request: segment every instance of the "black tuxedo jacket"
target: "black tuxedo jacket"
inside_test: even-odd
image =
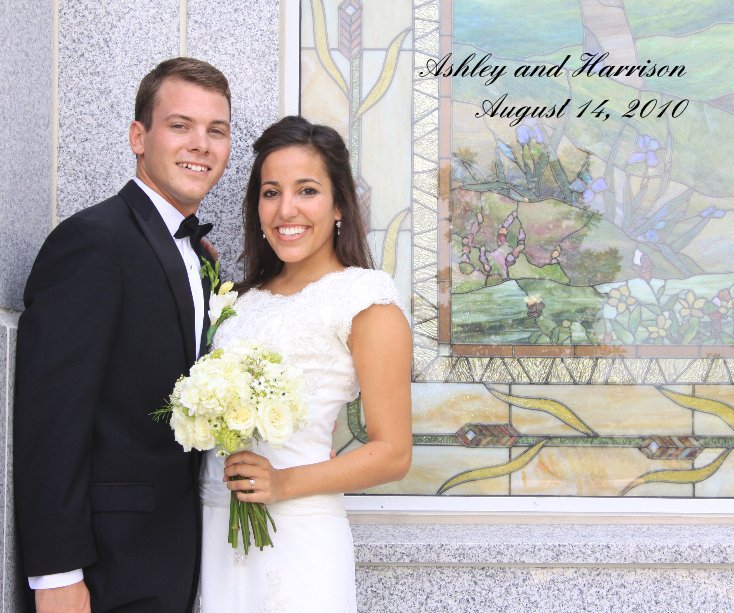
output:
[[[16,513],[25,574],[31,576],[51,574],[82,568],[92,594],[92,611],[183,612],[191,607],[197,583],[200,536],[199,504],[197,488],[198,453],[183,453],[167,423],[153,421],[149,413],[162,406],[180,374],[186,373],[196,358],[194,308],[183,260],[160,215],[144,192],[132,180],[114,197],[78,213],[59,224],[47,238],[32,269],[24,294],[25,308],[18,326],[14,428],[14,473]],[[208,302],[209,287],[203,289]]]

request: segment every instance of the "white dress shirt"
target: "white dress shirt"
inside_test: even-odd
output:
[[[201,264],[198,256],[192,246],[189,237],[179,239],[173,238],[185,264],[194,304],[195,316],[195,352],[198,358],[199,346],[200,348],[204,313],[204,294],[200,274]],[[158,211],[172,236],[177,232],[181,222],[185,219],[184,215],[148,186],[136,177],[134,180],[138,185],[149,197]]]
[[[194,305],[195,321],[195,351],[198,358],[201,341],[204,312],[204,294],[200,274],[201,265],[198,257],[191,244],[189,237],[178,239],[174,236],[185,216],[137,177],[132,180],[146,193],[161,216],[175,243],[185,264]],[[83,580],[83,572],[81,568],[71,571],[48,575],[29,577],[29,584],[31,589],[44,589],[68,586]]]

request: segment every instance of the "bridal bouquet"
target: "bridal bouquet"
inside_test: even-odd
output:
[[[179,378],[168,401],[168,405],[154,413],[155,419],[170,416],[170,425],[174,432],[175,440],[187,451],[194,449],[202,451],[217,448],[220,455],[227,455],[244,448],[254,439],[265,441],[274,446],[282,445],[299,429],[305,425],[307,408],[304,402],[304,381],[301,371],[283,363],[280,354],[270,351],[262,345],[237,339],[226,347],[216,349],[197,360],[190,370],[190,374]],[[233,548],[238,547],[238,531],[242,531],[244,552],[249,553],[251,531],[255,547],[273,546],[267,522],[276,530],[274,523],[264,504],[240,502],[232,491],[230,504],[229,541]]]

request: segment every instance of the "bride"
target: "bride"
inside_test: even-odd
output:
[[[411,461],[410,369],[411,365],[411,335],[391,277],[372,269],[345,145],[335,129],[312,124],[300,117],[287,117],[268,128],[254,144],[255,158],[244,202],[244,280],[239,286],[240,295],[234,307],[238,314],[223,323],[215,336],[214,347],[223,347],[238,337],[257,341],[282,354],[284,361],[301,367],[306,377],[310,424],[279,449],[262,443],[223,459],[208,451],[202,467],[203,532],[201,606],[202,613],[309,613],[344,613],[356,610],[353,544],[341,493],[363,489],[404,477]],[[243,501],[266,503],[278,530],[271,533],[274,545],[261,551],[253,546],[247,556],[227,544],[230,489]],[[330,460],[331,436],[339,409],[361,394],[369,442]]]

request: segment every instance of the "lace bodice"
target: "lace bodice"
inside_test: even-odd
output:
[[[354,316],[373,304],[399,304],[398,294],[392,278],[384,272],[353,267],[328,274],[291,296],[283,296],[255,288],[240,296],[234,305],[237,315],[230,318],[221,325],[214,338],[213,348],[224,347],[233,340],[241,338],[257,341],[281,354],[285,362],[295,364],[303,370],[306,380],[310,423],[306,429],[298,432],[281,448],[275,449],[264,443],[258,444],[253,450],[267,457],[276,469],[329,460],[333,427],[341,406],[359,396],[359,387],[351,354],[347,345]],[[210,461],[202,477],[215,479],[221,483],[221,469]]]

